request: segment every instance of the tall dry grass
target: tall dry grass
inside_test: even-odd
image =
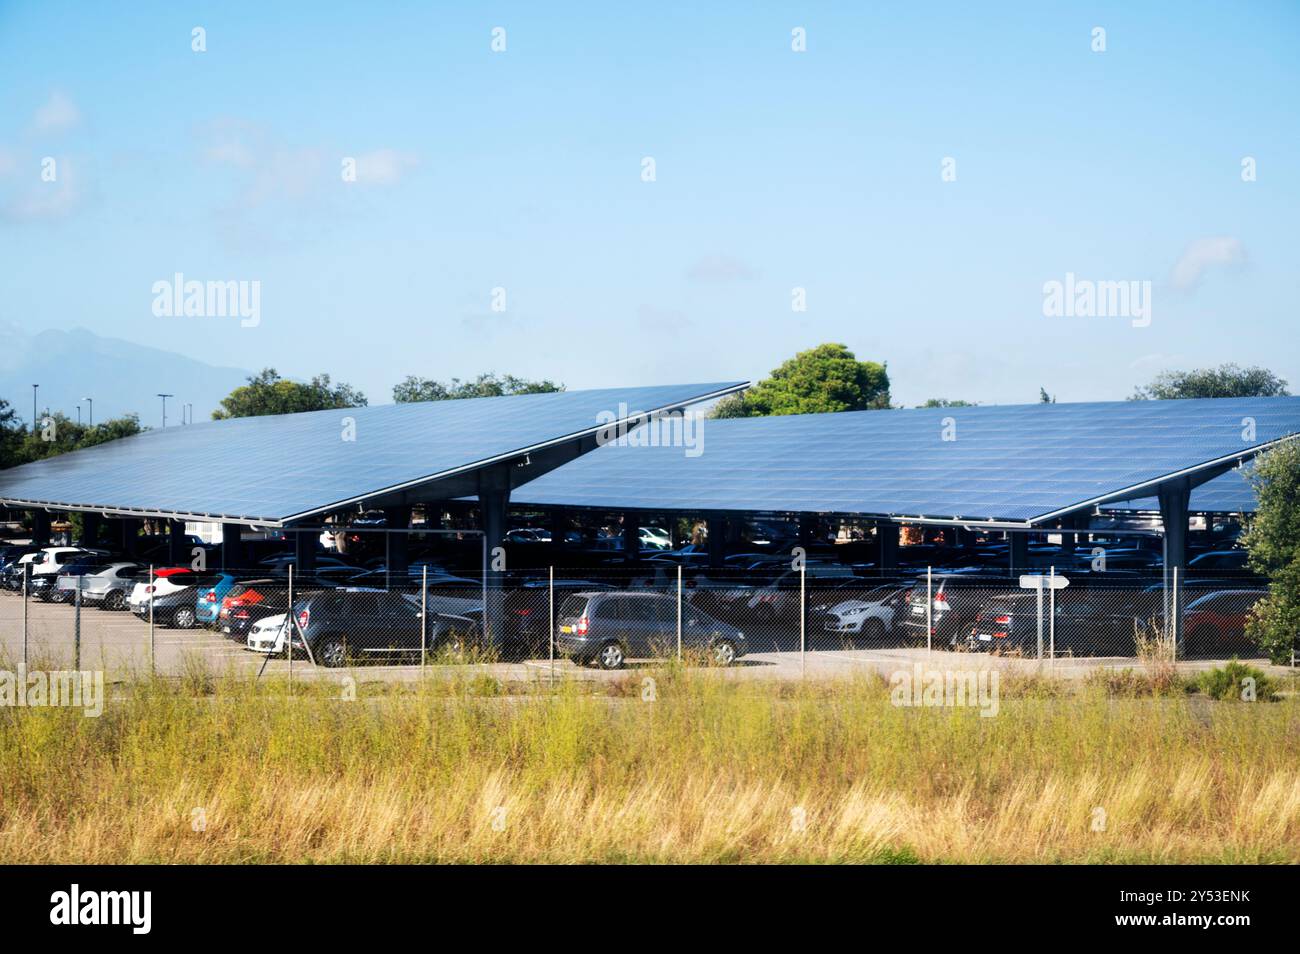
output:
[[[641,700],[641,673],[603,695],[577,684],[507,694],[491,679],[466,676],[401,689],[364,686],[357,701],[343,701],[337,686],[296,687],[197,673],[177,684],[137,677],[118,687],[100,719],[84,718],[77,710],[0,710],[0,862],[646,862],[1300,861],[1300,702],[1218,704],[1202,698],[1114,699],[1094,689],[1004,688],[1000,713],[986,719],[975,709],[897,709],[879,679],[800,685],[721,679],[669,668],[656,672],[656,701]]]

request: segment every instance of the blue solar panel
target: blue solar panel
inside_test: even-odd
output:
[[[599,428],[604,415],[635,414],[679,406],[740,388],[742,383],[722,383],[580,391],[355,408],[201,423],[163,429],[0,471],[0,504],[38,503],[76,508],[219,517],[272,523],[545,446]],[[349,441],[348,421],[353,422],[355,439]]]
[[[1033,521],[1131,490],[1137,497],[1152,492],[1141,485],[1219,460],[1250,456],[1261,445],[1300,432],[1300,398],[1246,398],[1238,399],[1118,402],[852,412],[704,422],[702,452],[693,457],[682,447],[608,445],[519,489],[512,498],[519,503],[616,509],[820,512],[993,521]]]
[[[1257,500],[1248,476],[1252,468],[1248,465],[1240,469],[1231,471],[1192,490],[1189,510],[1194,512],[1215,513],[1253,513],[1256,509]],[[1102,510],[1125,511],[1159,511],[1158,500],[1152,496],[1131,501],[1105,505]]]

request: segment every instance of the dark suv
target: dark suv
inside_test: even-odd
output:
[[[1072,591],[1059,592],[1055,602],[1055,625],[1051,626],[1048,617],[1048,601],[1043,604],[1042,657],[1049,657],[1054,649],[1056,656],[1130,656],[1136,653],[1135,631],[1142,621],[1122,591],[1090,590]],[[978,611],[964,643],[968,650],[997,652],[1034,657],[1038,656],[1039,605],[1037,595],[1031,591],[1009,591],[991,597]]]
[[[595,662],[605,669],[620,669],[627,658],[666,657],[676,650],[678,606],[675,596],[652,593],[636,593],[623,591],[589,592],[567,595],[557,614],[556,650],[582,665]],[[682,645],[683,650],[706,651],[711,661],[718,665],[728,666],[747,651],[744,632],[686,604],[681,607]]]
[[[304,649],[304,637],[314,660],[321,665],[333,668],[343,666],[353,659],[406,656],[423,652],[458,651],[468,642],[477,642],[479,627],[478,615],[457,616],[431,613],[426,633],[422,631],[422,617],[418,595],[375,589],[344,588],[317,592],[295,600],[293,610],[296,627],[292,644],[295,650]]]

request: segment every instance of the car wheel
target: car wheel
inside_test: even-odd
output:
[[[123,591],[111,591],[105,596],[103,604],[104,608],[113,611],[119,611],[123,609],[125,604],[125,597]]]
[[[331,636],[325,638],[316,648],[316,657],[320,664],[328,668],[339,668],[345,666],[347,661],[346,647],[343,638],[336,636]]]
[[[172,619],[172,624],[175,628],[186,629],[192,628],[195,624],[195,611],[187,607],[180,607],[174,613]]]
[[[729,639],[721,639],[714,643],[711,649],[713,661],[716,665],[724,667],[732,665],[735,661],[736,657],[736,647]]]
[[[433,646],[434,652],[440,652],[458,655],[463,653],[465,644],[462,636],[454,632],[447,632],[436,639]]]
[[[616,670],[623,667],[625,660],[625,655],[622,645],[615,641],[611,641],[602,646],[598,654],[597,659],[601,668],[607,670]]]

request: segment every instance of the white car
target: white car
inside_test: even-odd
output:
[[[135,584],[128,599],[128,608],[137,616],[145,616],[148,612],[148,604],[153,596],[161,597],[193,585],[197,575],[189,568],[168,568],[154,572],[154,582],[150,584],[147,570],[142,581]]]
[[[812,611],[826,614],[823,628],[827,632],[849,635],[857,635],[876,640],[882,639],[892,630],[896,611],[902,597],[902,591],[894,587],[874,589],[857,598],[845,599],[831,605],[814,606]]]
[[[261,653],[272,654],[284,652],[287,627],[287,614],[282,613],[263,618],[253,625],[246,638],[246,649]]]
[[[667,550],[672,550],[671,537],[667,531],[662,528],[653,526],[642,526],[639,531],[640,549]]]

